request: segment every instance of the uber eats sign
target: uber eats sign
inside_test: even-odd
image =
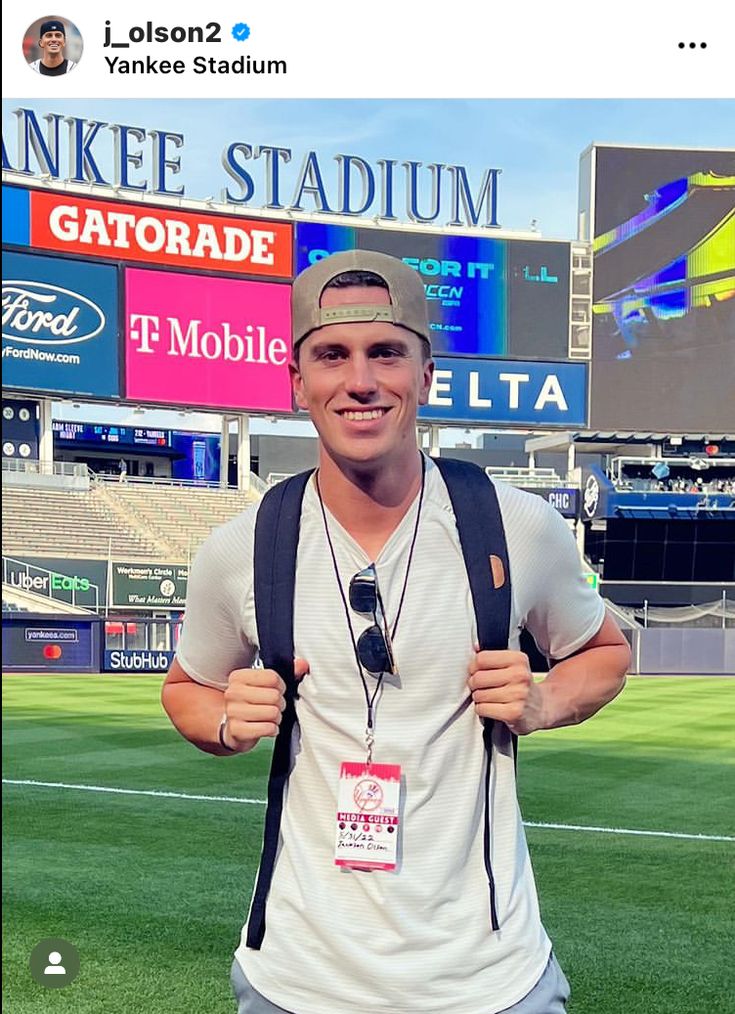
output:
[[[92,559],[70,559],[39,557],[17,557],[3,556],[3,582],[18,590],[91,609],[104,605],[106,601],[106,562]]]

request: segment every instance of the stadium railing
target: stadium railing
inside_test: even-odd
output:
[[[266,490],[272,486],[288,478],[290,478],[293,473],[272,472],[268,474],[265,486]]]
[[[92,481],[106,503],[119,514],[128,526],[135,527],[160,543],[170,561],[189,561],[199,546],[214,528],[229,521],[261,495],[257,489],[240,490],[234,487],[221,487],[216,483],[196,480],[170,479],[165,477],[95,476]]]
[[[88,489],[90,481],[90,471],[85,464],[62,462],[43,462],[36,460],[29,460],[2,458],[2,485],[31,486],[45,486],[61,488]]]
[[[533,467],[487,466],[485,470],[486,474],[493,479],[499,479],[512,485],[521,486],[525,488],[563,486],[566,480],[556,472],[555,468]]]

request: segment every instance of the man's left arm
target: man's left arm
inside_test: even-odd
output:
[[[516,734],[525,735],[538,730],[578,724],[595,714],[622,690],[631,657],[628,643],[613,618],[607,614],[598,632],[570,656],[556,663],[541,682],[534,681],[527,655],[518,651],[479,651],[470,668],[469,686],[478,716],[502,721]]]

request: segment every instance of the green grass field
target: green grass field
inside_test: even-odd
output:
[[[4,999],[13,1014],[234,1014],[227,978],[258,859],[263,813],[261,805],[4,784]],[[546,925],[574,990],[570,1010],[576,1014],[721,1014],[735,1011],[732,972],[735,937],[732,914],[734,842],[529,827],[528,834]],[[735,836],[735,783],[732,746],[735,723],[735,681],[719,679],[637,679],[606,711],[581,727],[534,735],[521,743],[520,782],[524,816],[528,821],[718,836]],[[265,746],[244,757],[221,759],[201,754],[178,737],[159,706],[160,677],[5,676],[4,684],[4,778],[263,799],[270,752]],[[32,981],[28,968],[29,952],[42,937],[61,936],[74,943],[82,955],[80,976],[65,989],[47,990]]]

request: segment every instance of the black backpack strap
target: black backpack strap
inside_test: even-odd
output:
[[[505,534],[496,492],[493,484],[482,469],[473,463],[446,458],[436,458],[433,463],[438,467],[447,487],[454,512],[459,536],[472,594],[478,634],[478,639],[481,650],[505,650],[508,646],[511,609],[511,583]]]
[[[496,491],[483,469],[471,462],[437,457],[434,461],[445,481],[453,509],[473,600],[480,650],[507,650],[511,615],[511,579],[504,528]],[[493,720],[483,720],[483,740],[487,757],[485,795],[484,858],[490,893],[490,916],[493,930],[499,929],[495,895],[495,883],[490,857],[490,824],[489,799],[492,752]],[[512,736],[512,747],[515,757],[517,749],[517,738]]]
[[[262,853],[248,924],[247,947],[260,949],[265,931],[265,912],[279,841],[284,792],[289,773],[291,760],[291,738],[296,719],[294,700],[296,693],[293,629],[296,564],[302,503],[305,487],[313,471],[308,471],[289,478],[268,490],[258,508],[255,531],[254,568],[254,596],[261,659],[265,668],[276,670],[286,684],[286,706],[274,747],[269,778]]]
[[[484,650],[505,650],[508,646],[511,611],[511,579],[504,529],[495,487],[480,467],[468,462],[438,457],[434,461],[445,480],[453,507],[474,604],[480,647]],[[541,653],[529,631],[523,627],[520,634],[520,650],[528,655],[532,672],[546,672],[550,661]],[[489,562],[492,555],[501,561],[505,584],[495,589],[495,576],[499,571],[496,563],[495,571]]]

